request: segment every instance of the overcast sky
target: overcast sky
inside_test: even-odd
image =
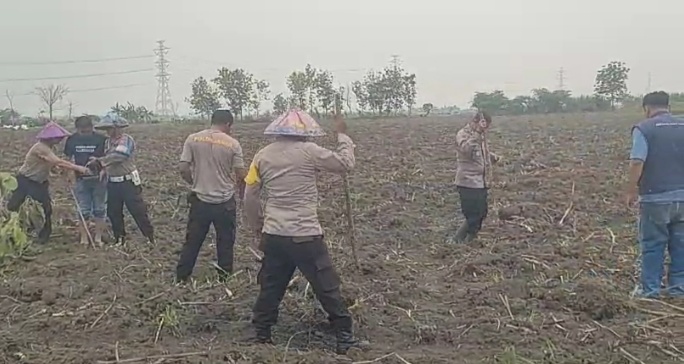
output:
[[[285,78],[292,70],[303,68],[307,63],[332,71],[337,83],[345,85],[360,78],[370,69],[379,69],[388,63],[393,54],[400,55],[404,67],[417,75],[418,103],[431,102],[437,105],[467,105],[475,91],[504,90],[508,95],[525,94],[535,87],[557,88],[559,68],[565,68],[565,86],[576,94],[591,93],[596,69],[611,60],[623,60],[631,69],[629,84],[631,93],[640,94],[647,89],[649,71],[651,75],[651,89],[682,90],[684,57],[680,42],[684,29],[684,3],[680,0],[580,0],[566,1],[534,0],[484,0],[472,1],[428,0],[415,1],[383,0],[254,0],[246,1],[224,0],[0,0],[0,40],[4,46],[0,61],[0,90],[15,93],[15,108],[25,114],[34,115],[42,108],[36,96],[28,95],[36,86],[62,82],[74,91],[66,98],[74,103],[76,113],[103,113],[116,102],[130,102],[154,109],[156,94],[153,49],[157,40],[165,40],[169,50],[172,98],[186,113],[191,81],[198,76],[213,77],[219,67],[241,67],[270,82],[274,93],[285,91]],[[108,62],[36,65],[32,63],[137,56],[150,57]],[[35,81],[7,81],[13,79],[64,77],[140,70],[134,73],[83,78]],[[0,98],[0,109],[8,106],[7,99]]]

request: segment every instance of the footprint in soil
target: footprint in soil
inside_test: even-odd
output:
[[[45,304],[49,306],[54,305],[56,302],[58,297],[57,292],[50,290],[43,290],[42,294],[41,295],[41,301]]]

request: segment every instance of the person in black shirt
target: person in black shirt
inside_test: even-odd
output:
[[[102,245],[102,236],[105,229],[106,204],[107,192],[106,184],[96,166],[87,165],[91,157],[99,157],[104,156],[106,136],[94,132],[93,123],[90,116],[80,116],[75,121],[76,133],[68,137],[65,144],[64,153],[67,157],[72,158],[75,164],[89,167],[93,173],[87,176],[76,173],[70,179],[76,183],[72,184],[77,200],[79,209],[85,220],[94,222],[95,229],[93,239],[95,244]],[[80,226],[80,239],[82,244],[88,244],[88,233],[85,226]]]

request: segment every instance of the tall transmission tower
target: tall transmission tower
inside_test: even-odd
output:
[[[169,48],[164,45],[165,40],[157,41],[158,46],[154,51],[157,57],[156,64],[158,72],[157,72],[156,77],[158,81],[158,86],[156,100],[156,113],[161,116],[169,117],[175,115],[174,107],[169,88],[170,75],[168,71],[169,63],[168,59],[166,58]]]
[[[565,86],[565,73],[564,68],[561,67],[559,71],[558,72],[558,90],[564,90]]]
[[[390,63],[392,64],[395,69],[400,67],[401,63],[400,56],[398,55],[391,55],[392,59]]]

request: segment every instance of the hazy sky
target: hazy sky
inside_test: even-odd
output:
[[[639,94],[646,90],[649,71],[651,75],[651,89],[682,90],[684,55],[680,42],[684,29],[684,4],[679,0],[584,0],[562,1],[539,0],[418,1],[378,0],[254,0],[246,1],[224,0],[0,0],[0,40],[4,46],[0,61],[0,91],[9,90],[15,95],[15,107],[24,114],[35,114],[42,108],[36,96],[28,95],[36,86],[51,83],[64,83],[73,91],[68,97],[75,105],[75,112],[103,114],[115,102],[140,104],[154,109],[156,94],[153,49],[157,40],[165,39],[169,50],[172,96],[182,112],[189,110],[184,100],[189,94],[191,81],[198,76],[213,78],[218,67],[241,67],[270,82],[274,93],[286,90],[285,78],[292,70],[303,68],[308,62],[316,67],[331,70],[340,85],[362,78],[366,70],[383,68],[394,54],[400,55],[404,67],[417,75],[418,103],[431,102],[437,105],[467,105],[475,91],[503,90],[510,95],[525,94],[535,87],[557,88],[559,68],[565,68],[565,86],[576,94],[591,92],[596,69],[611,60],[623,60],[632,69],[629,82],[630,91]],[[142,56],[151,57],[112,62],[38,65],[27,63]],[[137,73],[39,81],[6,81],[10,79],[61,77],[142,70]],[[8,106],[8,101],[0,97],[0,109]]]

